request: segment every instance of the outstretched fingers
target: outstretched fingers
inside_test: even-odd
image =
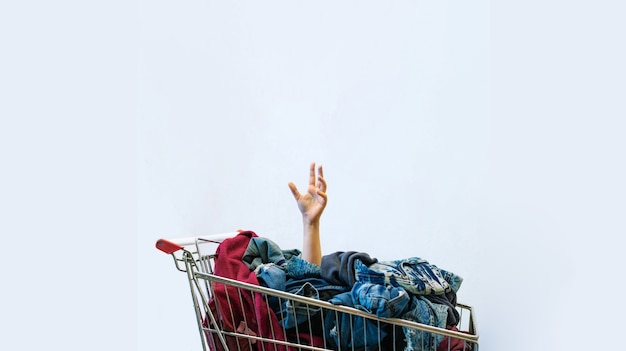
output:
[[[295,199],[298,200],[300,199],[301,195],[296,186],[293,182],[289,182],[288,185]]]
[[[321,202],[324,207],[327,202],[327,196],[326,192],[319,190],[317,190],[316,194],[324,200]]]
[[[322,197],[325,202],[327,198],[325,193],[327,190],[327,184],[324,175],[322,166],[317,167],[317,173],[316,170],[316,165],[314,161],[310,165],[309,179],[307,192],[313,196],[318,195]],[[293,195],[296,200],[300,200],[302,196],[293,182],[289,182],[288,185]]]
[[[318,180],[317,187],[319,193],[319,191],[323,192],[326,192],[327,188],[327,184],[325,180],[321,174],[318,178]]]
[[[315,164],[313,161],[310,166],[309,182],[309,186],[315,186],[316,175],[315,168]]]

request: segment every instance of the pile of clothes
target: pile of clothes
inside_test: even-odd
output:
[[[455,331],[460,316],[456,308],[456,294],[463,279],[451,272],[441,269],[418,257],[381,262],[364,252],[336,252],[323,256],[320,266],[301,259],[299,249],[284,250],[271,240],[257,236],[253,231],[243,231],[234,237],[223,241],[217,248],[214,269],[216,275],[328,302],[332,304],[352,307],[380,317],[399,318]],[[215,284],[209,306],[221,330],[232,331],[271,339],[334,349],[370,350],[464,350],[468,346],[461,340],[423,331],[386,324],[349,314],[281,298],[266,296],[222,284]],[[226,337],[228,348],[239,350],[293,350],[290,346],[235,337]],[[209,337],[214,350],[224,350],[216,334],[210,333]],[[212,320],[204,320],[205,326],[214,326]]]

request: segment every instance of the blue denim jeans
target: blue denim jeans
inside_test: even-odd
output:
[[[371,283],[364,283],[356,282],[350,291],[336,295],[328,301],[333,304],[353,307],[380,317],[400,317],[407,311],[410,300],[409,294],[400,287],[385,286]],[[366,350],[378,348],[379,341],[387,336],[387,323],[379,323],[369,319],[335,311],[327,311],[325,322],[326,336],[334,343],[334,347],[345,349],[353,349]]]
[[[284,328],[289,329],[309,320],[313,316],[319,313],[321,309],[320,307],[311,305],[290,299],[285,299],[282,304],[281,309],[276,315],[280,319],[280,323]],[[319,299],[319,291],[309,282],[305,282],[299,289],[292,293],[296,295],[317,299]]]
[[[408,310],[401,318],[407,320],[438,327],[445,328],[448,314],[448,306],[440,304],[433,303],[422,296],[413,296]],[[441,335],[419,330],[403,327],[405,336],[406,346],[405,351],[435,351],[440,342],[444,337]]]
[[[335,349],[348,350],[373,350],[378,347],[378,340],[387,337],[386,323],[380,323],[358,316],[347,313],[339,312],[332,310],[327,310],[325,314],[324,324],[326,337],[329,341],[331,347]],[[338,305],[342,305],[361,309],[360,305],[354,305],[352,291],[335,295],[329,302]]]
[[[283,268],[277,265],[272,263],[259,265],[255,270],[256,275],[260,285],[270,288],[282,291],[286,291],[286,274]]]
[[[356,282],[351,291],[353,303],[358,308],[380,317],[394,318],[399,317],[407,311],[410,301],[410,297],[406,291],[400,287],[385,286],[371,283]]]
[[[320,278],[307,278],[305,279],[290,279],[286,282],[285,291],[300,296],[308,297],[319,300],[328,300],[330,297],[346,291],[346,287],[340,286],[330,285],[324,280]],[[309,320],[320,312],[320,307],[288,299],[280,299],[280,306],[276,309],[273,308],[282,326],[287,329],[292,328]]]
[[[404,288],[407,292],[418,295],[439,294],[444,293],[452,288],[448,280],[454,281],[457,289],[462,281],[462,279],[450,272],[441,270],[424,259],[413,257],[412,258],[374,263],[368,266],[359,260],[355,261],[355,276],[357,282],[369,282],[382,285],[389,285]],[[444,278],[445,273],[448,279]]]
[[[284,267],[289,277],[295,279],[304,279],[313,277],[317,278],[321,278],[320,270],[320,266],[309,262],[305,260],[298,256],[293,255],[289,259],[288,258]]]

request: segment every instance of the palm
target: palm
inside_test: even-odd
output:
[[[312,186],[308,186],[308,192],[302,195],[296,199],[300,210],[303,215],[307,220],[312,221],[318,220],[321,216],[326,204],[326,200],[321,196],[316,194],[316,187]]]
[[[322,166],[318,168],[319,176],[316,180],[315,164],[312,162],[310,169],[309,182],[307,192],[303,194],[300,193],[294,183],[291,182],[288,184],[297,202],[299,209],[303,216],[304,220],[311,222],[319,220],[327,202],[326,191],[326,182],[324,178]]]

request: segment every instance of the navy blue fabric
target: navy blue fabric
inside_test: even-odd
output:
[[[352,286],[356,282],[355,273],[355,265],[356,261],[360,261],[367,265],[377,262],[377,259],[371,257],[366,253],[353,251],[343,252],[339,251],[322,257],[321,264],[321,277],[330,283],[330,284]]]
[[[369,319],[347,313],[330,310],[325,313],[325,319],[324,323],[326,336],[332,347],[336,349],[374,350],[378,348],[378,342],[387,336],[387,323],[378,323]],[[334,296],[329,302],[337,305],[341,305],[358,308],[360,306],[354,304],[351,291]]]
[[[282,326],[289,329],[308,321],[320,312],[320,307],[287,299],[270,297],[270,305],[274,311]],[[285,291],[296,295],[303,296],[319,300],[326,301],[340,293],[349,292],[347,287],[330,285],[324,280],[320,278],[306,278],[304,279],[288,279],[285,284]]]
[[[282,326],[287,329],[292,328],[300,324],[309,320],[320,312],[321,308],[316,306],[289,299],[280,299],[284,301],[281,306],[281,310],[276,314]],[[315,299],[319,299],[319,292],[310,282],[306,282],[292,293],[296,295]]]
[[[334,296],[329,302],[336,305],[342,305],[352,307],[382,317],[398,317],[404,314],[409,306],[410,297],[402,288],[366,283],[356,283],[349,292],[342,293]],[[325,324],[327,337],[334,343],[334,347],[351,349],[368,350],[378,349],[380,340],[384,339],[387,335],[387,324],[341,312],[329,311],[326,316]]]

